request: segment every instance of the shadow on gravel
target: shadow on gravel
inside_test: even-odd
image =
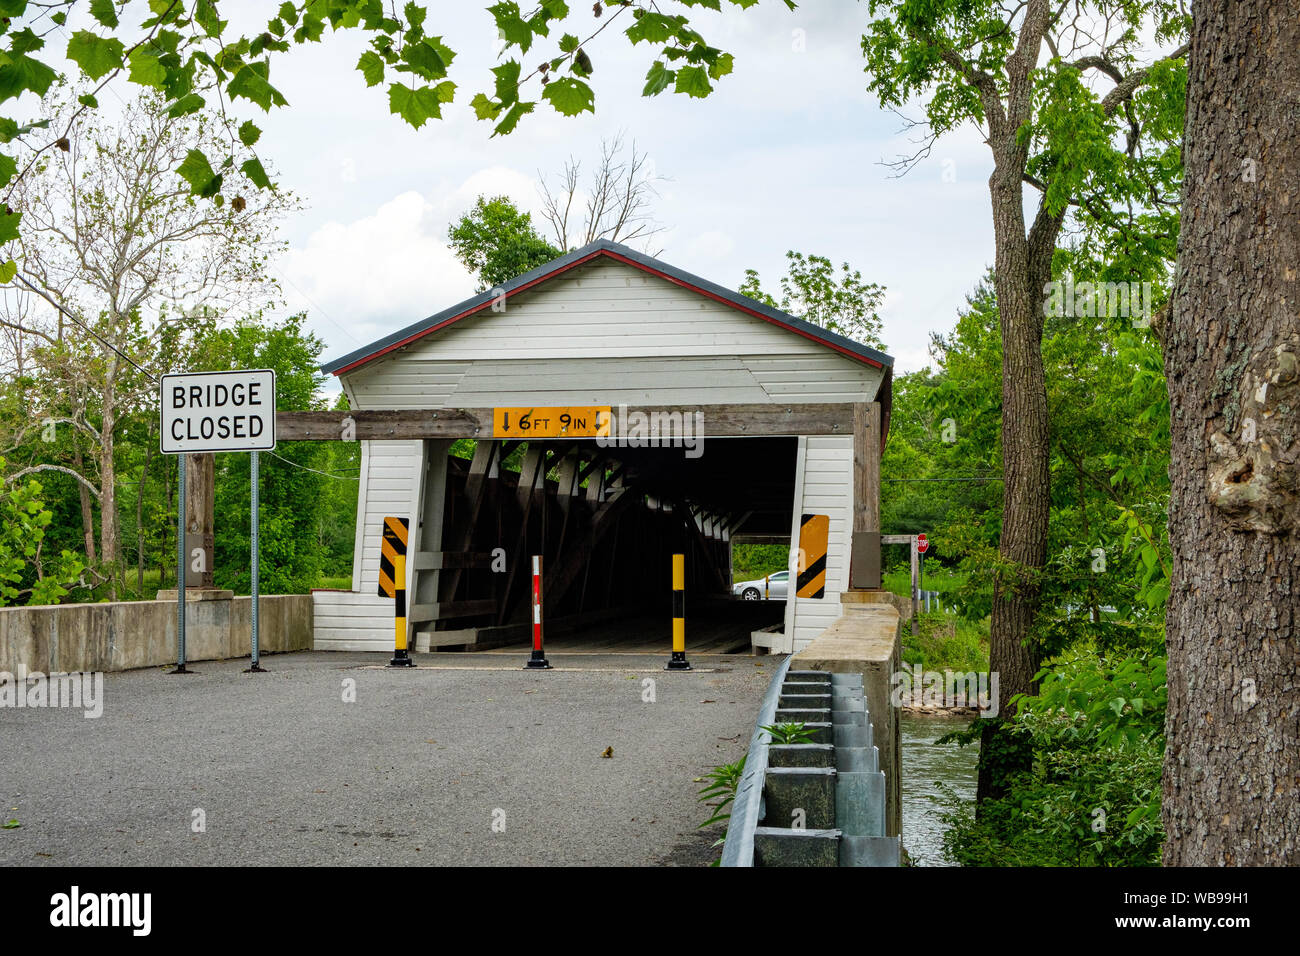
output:
[[[712,844],[722,835],[722,827],[717,826],[704,830],[698,830],[681,838],[668,854],[658,860],[658,864],[664,866],[707,866],[720,857],[722,847],[712,848]]]

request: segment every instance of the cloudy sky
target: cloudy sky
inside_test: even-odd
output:
[[[596,113],[565,119],[543,104],[508,137],[491,138],[491,124],[477,121],[467,104],[474,93],[488,88],[498,52],[494,22],[481,3],[433,4],[428,26],[458,53],[451,76],[459,85],[456,102],[418,132],[390,114],[383,87],[368,89],[353,67],[365,46],[362,35],[345,32],[276,58],[271,78],[291,105],[257,121],[265,129],[258,151],[278,168],[279,182],[299,194],[309,206],[285,225],[289,252],[275,266],[290,308],[307,310],[311,327],[327,342],[326,359],[338,356],[469,296],[475,284],[446,247],[447,228],[481,193],[506,195],[538,216],[537,173],[556,174],[568,156],[591,161],[603,139],[622,132],[648,155],[663,183],[655,217],[669,228],[655,240],[665,261],[734,289],[751,267],[775,290],[789,249],[847,262],[888,289],[883,337],[901,372],[926,365],[928,332],[952,327],[957,309],[994,255],[986,179],[992,164],[974,129],[940,140],[930,157],[901,179],[880,163],[916,149],[898,116],[876,106],[867,90],[858,43],[866,21],[864,7],[851,0],[808,2],[792,13],[777,0],[765,0],[752,10],[692,11],[692,21],[711,43],[735,54],[735,70],[704,100],[666,93],[649,100],[638,95],[653,55],[610,28],[586,48],[595,66]],[[269,5],[250,2],[232,7],[236,26],[248,30]],[[573,3],[577,28],[595,24],[585,3]],[[530,52],[537,61],[554,51]]]

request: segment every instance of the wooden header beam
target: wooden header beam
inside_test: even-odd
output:
[[[493,438],[493,408],[450,408],[446,409],[285,412],[277,413],[277,439],[283,441],[312,440],[388,440]],[[765,403],[688,406],[636,406],[629,409],[647,416],[689,416],[693,436],[696,412],[703,414],[704,438],[822,435],[851,435],[855,434],[854,403],[805,403],[775,404]],[[626,422],[621,419],[615,406],[613,439],[627,436]],[[681,437],[676,430],[666,438]]]

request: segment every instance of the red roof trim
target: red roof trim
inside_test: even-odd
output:
[[[729,300],[719,295],[607,249],[597,249],[590,254],[540,276],[505,293],[502,298],[506,299],[600,256],[607,256],[713,300],[728,307],[770,323],[854,359],[879,368],[884,368],[883,364],[853,351]],[[342,368],[335,370],[334,375],[340,376],[360,366],[490,307],[495,300],[490,299],[486,301],[389,345]]]

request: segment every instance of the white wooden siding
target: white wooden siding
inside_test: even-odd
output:
[[[875,397],[882,371],[791,332],[616,261],[603,258],[570,271],[508,301],[503,312],[485,310],[345,375],[357,408],[472,407],[515,404],[676,404],[844,401]]]
[[[522,405],[643,405],[868,401],[877,397],[882,371],[787,330],[612,259],[601,257],[510,299],[503,311],[485,310],[341,376],[353,409],[517,406]],[[317,594],[317,648],[384,650],[392,646],[391,601],[376,596],[380,524],[385,514],[414,515],[418,507],[421,450],[419,442],[377,442],[363,448],[353,595]],[[831,518],[826,599],[791,599],[787,614],[787,648],[801,649],[840,615],[839,593],[847,588],[852,512],[852,439],[848,437],[800,438],[800,470],[793,508],[795,542],[801,513],[827,513]]]
[[[389,442],[362,442],[362,465],[358,511],[358,526],[353,570],[354,592],[312,592],[315,618],[315,648],[319,650],[385,650],[393,647],[393,600],[378,596],[378,567],[383,518],[389,515],[414,517],[423,458],[421,441],[393,441]],[[407,576],[409,590],[413,563],[408,561]]]
[[[853,436],[811,436],[800,439],[794,513],[792,523],[792,554],[797,546],[800,521],[803,514],[825,514],[829,516],[829,529],[825,597],[818,599],[788,598],[786,628],[787,648],[798,653],[841,616],[840,594],[847,589],[853,513]]]

